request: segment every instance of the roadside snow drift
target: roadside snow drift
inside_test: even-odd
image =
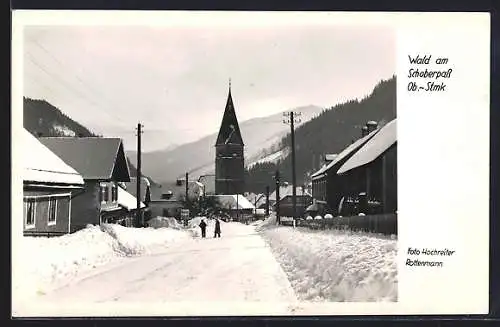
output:
[[[123,257],[147,254],[157,246],[167,245],[185,239],[189,239],[189,235],[185,232],[168,228],[155,229],[151,228],[129,228],[118,225],[89,226],[75,233],[53,238],[37,237],[23,237],[18,246],[20,251],[16,251],[16,256],[22,258],[14,271],[13,286],[13,292],[21,298],[29,297],[36,294],[42,294],[69,281],[73,278],[92,269],[117,260]]]
[[[280,262],[300,300],[305,301],[327,301],[332,302],[347,301],[352,302],[397,301],[397,240],[366,234],[339,231],[313,231],[304,228],[278,227],[272,227],[268,225],[267,228],[260,228],[261,235],[267,240],[276,258]]]
[[[150,227],[155,228],[163,228],[167,227],[175,229],[181,229],[183,228],[182,224],[177,221],[174,217],[162,217],[158,216],[147,221],[147,225]]]

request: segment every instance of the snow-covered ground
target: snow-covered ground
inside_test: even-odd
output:
[[[20,258],[18,266],[14,267],[13,292],[18,299],[26,300],[37,294],[43,294],[83,276],[96,268],[107,264],[118,263],[126,257],[148,254],[160,246],[162,247],[191,238],[186,232],[168,228],[155,229],[151,228],[128,228],[118,225],[103,225],[101,226],[90,226],[73,234],[50,238],[42,237],[23,237],[16,249],[16,257]]]
[[[287,275],[299,299],[303,301],[347,301],[351,302],[360,301],[364,302],[377,301],[397,301],[397,242],[394,238],[346,231],[313,231],[306,228],[278,227],[268,222],[257,227],[270,246],[276,258],[280,263]]]
[[[95,268],[92,273],[55,290],[41,294],[29,302],[24,303],[20,310],[37,315],[63,314],[76,315],[95,315],[105,308],[119,303],[123,305],[114,314],[133,314],[128,311],[120,311],[131,303],[140,303],[141,313],[150,312],[156,304],[162,304],[160,314],[183,314],[178,306],[188,302],[192,304],[187,309],[189,314],[233,314],[239,310],[241,315],[252,307],[252,303],[261,303],[259,312],[278,313],[284,314],[289,313],[288,304],[296,302],[296,296],[285,274],[266,243],[256,232],[254,225],[245,225],[237,222],[227,223],[221,222],[222,238],[213,238],[214,221],[208,219],[207,238],[203,239],[196,233],[188,232],[197,230],[200,217],[189,221],[189,227],[182,231],[165,229],[169,232],[185,233],[189,239],[185,242],[179,242],[168,247],[155,247],[153,252],[140,256],[122,258],[121,261]],[[138,244],[144,242],[151,242],[144,239],[135,241],[133,235],[138,231],[130,228],[130,232],[118,233],[119,237],[127,248],[142,249]],[[89,243],[111,243],[102,247],[101,252],[112,246],[114,238],[101,235],[102,239],[88,239]],[[207,313],[207,307],[217,303],[221,305]],[[81,248],[86,252],[86,244],[80,243]],[[160,233],[162,229],[153,231]],[[61,247],[60,251],[67,251]],[[246,307],[240,303],[247,303]]]
[[[91,226],[76,233],[56,238],[42,238],[24,237],[16,255],[23,259],[21,267],[14,268],[13,292],[16,298],[24,301],[12,303],[14,315],[154,315],[180,315],[317,314],[318,306],[328,302],[344,302],[397,301],[396,240],[388,237],[337,231],[312,231],[304,228],[276,227],[275,217],[245,225],[237,222],[221,223],[222,238],[213,238],[214,220],[198,217],[190,220],[186,229],[167,218],[156,219],[159,227],[163,224],[171,225],[167,228],[127,228],[117,225]],[[203,218],[207,223],[207,238],[201,238],[198,225]]]

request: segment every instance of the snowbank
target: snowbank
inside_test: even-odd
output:
[[[397,301],[397,241],[390,238],[358,233],[335,231],[312,231],[308,229],[280,227],[262,229],[261,234],[269,244],[276,258],[282,266],[299,298],[305,301],[360,301],[364,302],[377,301]]]
[[[145,254],[151,252],[155,247],[181,241],[190,237],[186,232],[168,228],[155,229],[151,228],[129,228],[118,225],[112,225],[90,226],[75,233],[53,238],[37,237],[23,237],[16,247],[16,255],[21,259],[13,271],[13,292],[22,299],[33,295],[43,293],[69,282],[72,279],[97,267],[120,259],[127,256]]]

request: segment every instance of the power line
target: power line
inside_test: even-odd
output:
[[[97,102],[92,100],[88,100],[86,96],[80,91],[78,91],[73,87],[69,85],[67,81],[65,81],[60,77],[50,72],[39,63],[30,52],[26,52],[29,58],[28,58],[32,63],[51,77],[59,81],[63,85],[67,88],[79,94],[81,98],[87,101],[92,104],[102,108]],[[93,88],[89,86],[79,77],[75,74],[72,74],[80,83],[93,93],[98,93],[100,98],[112,106],[109,100],[105,99],[102,93],[98,92]],[[41,46],[37,41],[30,40],[46,53],[64,69],[68,71],[64,64],[49,52],[45,47]],[[110,117],[119,121],[128,127],[129,124],[119,117],[107,111],[103,111]]]
[[[96,89],[92,87],[81,79],[77,74],[74,74],[74,77],[84,86],[89,90],[93,91],[92,92],[97,94],[109,104],[113,106],[114,104],[109,102],[111,101],[99,91]],[[28,39],[39,48],[41,49],[47,54],[62,67],[65,67],[65,64],[64,64],[48,50],[37,41],[34,39]],[[119,117],[115,116],[115,118],[120,119]]]
[[[93,110],[100,115],[104,114],[108,115],[111,119],[120,121],[123,125],[129,125],[120,118],[102,109],[102,107],[96,101],[89,98],[83,93],[77,89],[73,87],[67,82],[59,76],[54,74],[50,72],[37,62],[29,52],[27,52],[28,60],[39,69],[54,80],[55,80],[61,85],[76,95],[82,100],[91,105],[87,108],[95,109]],[[38,81],[38,83],[44,87],[44,88],[49,89],[45,84]],[[55,93],[52,89],[52,93]]]

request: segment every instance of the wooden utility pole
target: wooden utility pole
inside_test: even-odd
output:
[[[188,190],[188,185],[189,179],[188,181],[189,175],[188,171],[187,173],[186,171],[185,178],[185,197],[186,209],[189,209],[189,205]]]
[[[269,196],[270,188],[267,184],[266,189],[266,207],[265,212],[266,216],[269,216]]]
[[[141,188],[140,190],[142,176],[141,175],[141,134],[143,133],[142,128],[144,126],[138,123],[137,128],[137,164],[136,171],[137,169],[136,178],[136,226],[140,228],[142,224],[141,205],[140,207],[141,201]]]
[[[276,196],[276,211],[277,223],[279,226],[280,222],[280,180],[280,175],[279,170],[276,170],[275,178],[276,184],[276,192],[275,190]]]
[[[284,123],[290,124],[291,130],[292,155],[291,159],[292,163],[292,182],[293,186],[292,195],[293,216],[294,222],[297,217],[296,202],[296,171],[295,148],[295,138],[294,127],[295,123],[300,123],[300,117],[301,113],[299,112],[295,113],[291,111],[283,114],[288,118],[284,120]]]

